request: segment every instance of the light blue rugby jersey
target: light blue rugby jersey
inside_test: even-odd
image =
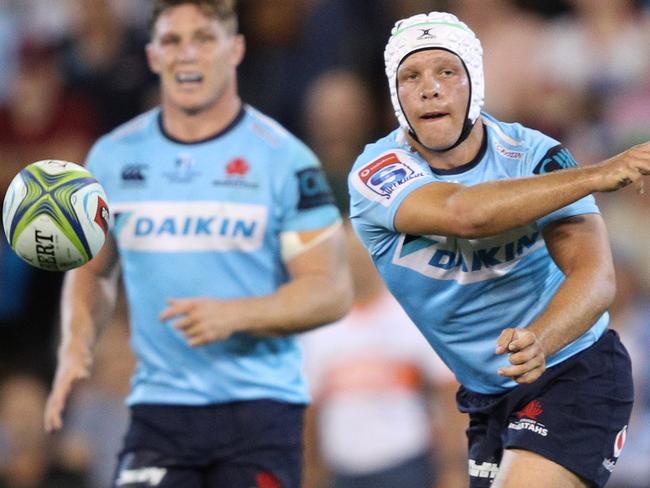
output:
[[[159,108],[146,113],[101,138],[90,152],[87,165],[106,190],[115,223],[112,232],[118,246],[126,290],[130,306],[131,343],[138,360],[128,404],[147,403],[195,405],[264,398],[301,404],[309,399],[302,373],[302,355],[294,337],[258,338],[239,332],[227,340],[191,349],[182,334],[158,319],[169,298],[214,297],[225,299],[271,294],[289,278],[281,259],[279,236],[280,232],[312,230],[334,223],[340,217],[316,157],[307,147],[272,120],[246,105],[229,127],[211,139],[190,144],[172,140],[161,131]]]
[[[556,141],[540,133],[517,124],[503,123],[486,114],[482,114],[486,136],[481,152],[474,161],[453,170],[434,172],[422,158],[410,148],[400,129],[366,147],[355,163],[349,177],[352,222],[389,288],[436,351],[465,387],[478,393],[497,394],[516,386],[513,380],[497,375],[498,368],[508,366],[507,355],[495,355],[496,339],[505,327],[525,327],[539,316],[565,277],[549,255],[541,233],[546,224],[557,219],[582,214],[599,213],[592,195],[586,197],[531,224],[493,237],[478,239],[463,239],[450,236],[411,236],[398,233],[394,227],[394,217],[399,206],[406,196],[419,187],[435,181],[457,182],[469,186],[485,181],[528,176],[577,165],[570,153]],[[589,331],[547,360],[547,367],[557,364],[594,343],[608,326],[608,315],[604,314]]]

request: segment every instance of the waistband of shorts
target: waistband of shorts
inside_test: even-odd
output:
[[[613,329],[606,329],[599,339],[592,345],[561,362],[547,369],[534,383],[519,385],[504,393],[491,395],[478,393],[468,389],[461,385],[458,390],[456,395],[457,405],[461,412],[468,413],[486,413],[503,401],[521,401],[527,396],[533,396],[548,383],[572,367],[576,362],[581,360],[586,355],[602,347],[613,340],[618,341],[618,335]]]

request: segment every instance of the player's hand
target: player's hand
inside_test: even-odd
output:
[[[44,425],[46,432],[52,433],[58,430],[63,426],[62,415],[69,396],[73,388],[76,383],[89,377],[92,363],[92,353],[79,349],[70,348],[59,352],[59,360],[52,388],[46,403],[44,417]]]
[[[650,175],[650,142],[646,143],[637,145],[599,164],[595,165],[600,176],[599,186],[596,191],[614,191],[633,183],[638,193],[643,193],[644,189],[643,175]]]
[[[201,346],[209,343],[226,339],[235,332],[242,319],[243,311],[235,301],[206,298],[190,298],[186,299],[168,299],[168,307],[160,315],[160,320],[164,322],[177,317],[172,326],[183,333],[191,347]]]
[[[519,384],[526,384],[531,383],[540,377],[545,370],[546,366],[546,358],[543,346],[535,333],[527,329],[512,328],[508,328],[503,330],[497,341],[496,352],[499,355],[508,352],[508,359],[512,366],[498,369],[498,375],[510,377]]]

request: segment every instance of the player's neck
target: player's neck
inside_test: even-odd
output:
[[[162,121],[165,132],[175,139],[184,142],[191,142],[205,140],[219,133],[232,122],[240,111],[242,102],[237,94],[223,97],[216,103],[205,109],[195,112],[189,112],[163,102],[162,107]]]
[[[454,148],[447,151],[438,152],[429,150],[408,136],[410,143],[427,162],[433,169],[447,170],[456,168],[462,166],[471,161],[479,154],[483,140],[484,134],[484,130],[482,121],[479,117],[466,140]]]

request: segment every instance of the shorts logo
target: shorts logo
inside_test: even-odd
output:
[[[516,412],[516,416],[519,418],[525,417],[534,420],[543,412],[540,402],[536,400],[533,400],[526,405],[522,410]]]
[[[145,483],[149,486],[155,487],[159,485],[167,473],[167,468],[151,467],[145,467],[147,468],[131,469],[125,469],[120,472],[115,486],[120,486],[130,484],[136,484]]]
[[[497,463],[484,462],[478,465],[474,459],[470,459],[468,463],[468,472],[471,477],[482,478],[487,478],[494,479],[499,471],[499,467]]]
[[[544,437],[548,436],[548,430],[545,425],[537,421],[537,417],[543,413],[543,409],[541,404],[538,400],[533,400],[527,404],[519,411],[515,413],[518,420],[510,422],[508,426],[509,429],[518,430],[528,430]]]
[[[276,476],[271,473],[267,472],[260,472],[256,474],[256,488],[282,488],[282,485],[280,481]]]
[[[613,454],[612,458],[603,458],[602,466],[610,472],[614,472],[613,471],[616,465],[617,460],[621,453],[626,441],[627,433],[627,425],[625,425],[617,434],[614,441],[613,450]]]
[[[613,453],[615,458],[619,457],[626,441],[627,433],[627,424],[617,433],[614,444],[614,451]]]
[[[358,175],[362,182],[371,190],[375,193],[387,198],[401,185],[414,178],[422,175],[422,173],[416,173],[413,168],[401,161],[395,153],[389,153],[374,161],[360,170]]]

